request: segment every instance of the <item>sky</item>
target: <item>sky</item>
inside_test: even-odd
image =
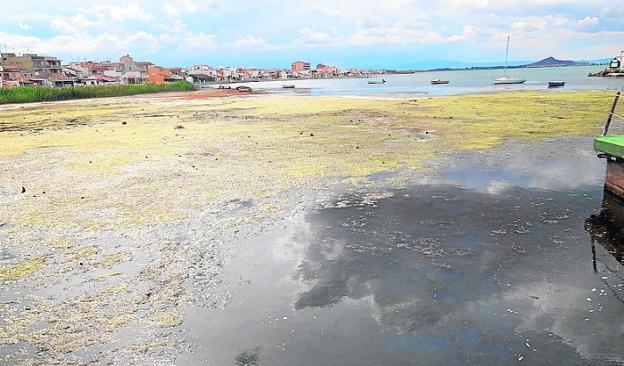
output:
[[[318,0],[301,1],[265,0],[130,0],[123,1],[0,0],[0,49],[12,52],[32,52],[60,57],[65,62],[80,60],[115,60],[128,53],[138,60],[149,61],[165,66],[190,66],[196,64],[274,68],[286,68],[295,60],[336,65],[340,67],[407,69],[500,64],[504,61],[506,36],[511,36],[510,59],[516,62],[534,61],[550,56],[561,59],[592,60],[617,56],[624,47],[624,0]]]

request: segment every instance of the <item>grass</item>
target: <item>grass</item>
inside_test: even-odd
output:
[[[171,82],[173,83],[159,84],[123,85],[101,86],[88,86],[57,88],[45,87],[36,87],[30,86],[11,88],[0,88],[0,104],[25,103],[79,99],[124,96],[151,93],[181,91],[189,91],[194,90],[194,85],[185,81]]]

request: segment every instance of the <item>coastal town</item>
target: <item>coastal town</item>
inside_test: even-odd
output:
[[[294,61],[290,69],[267,69],[240,67],[214,67],[201,64],[186,68],[178,67],[162,67],[150,62],[136,60],[130,55],[121,56],[117,62],[107,61],[76,61],[65,64],[57,57],[32,54],[1,53],[0,68],[0,83],[2,87],[33,86],[61,87],[72,86],[89,86],[123,84],[128,85],[150,83],[161,83],[185,80],[199,86],[203,84],[256,81],[321,78],[354,77],[385,73],[379,70],[340,69],[333,65],[318,64],[313,68],[310,62]]]

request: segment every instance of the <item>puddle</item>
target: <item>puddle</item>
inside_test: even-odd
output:
[[[615,236],[603,225],[611,211],[602,210],[604,165],[594,156],[584,138],[535,144],[512,152],[508,146],[487,155],[464,156],[439,176],[439,182],[370,194],[348,194],[306,215],[281,221],[274,230],[247,243],[242,253],[226,266],[227,275],[224,287],[232,292],[231,303],[223,310],[191,309],[184,324],[188,335],[197,346],[195,354],[178,360],[178,364],[241,365],[395,365],[536,364],[614,364],[624,362],[624,303],[624,273],[618,252],[608,245]],[[500,164],[504,155],[512,156],[514,164]],[[504,181],[503,189],[488,189],[496,181]],[[579,163],[579,156],[593,156]],[[548,179],[550,172],[561,179]]]

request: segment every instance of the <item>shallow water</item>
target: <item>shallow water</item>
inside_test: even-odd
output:
[[[187,333],[197,345],[196,353],[178,364],[245,365],[444,365],[529,363],[539,365],[614,364],[624,362],[624,272],[621,265],[599,240],[594,246],[585,226],[586,219],[601,210],[604,164],[591,152],[591,139],[566,139],[530,145],[511,144],[487,154],[464,154],[428,184],[371,192],[345,193],[304,216],[285,219],[272,231],[246,244],[240,255],[225,267],[228,274],[224,287],[232,291],[231,304],[223,310],[192,309],[185,322]]]
[[[624,78],[607,78],[587,77],[589,71],[593,73],[603,70],[605,66],[579,66],[572,67],[525,69],[513,69],[508,71],[509,75],[527,79],[526,84],[514,85],[493,85],[493,81],[503,75],[503,70],[466,70],[422,72],[411,74],[373,76],[368,78],[323,79],[278,81],[251,83],[246,84],[253,88],[288,94],[366,96],[412,96],[425,95],[438,96],[480,93],[487,93],[510,90],[548,90],[548,81],[566,81],[565,88],[550,89],[556,91],[617,89],[624,87]],[[446,85],[431,85],[430,80],[439,78],[451,81]],[[368,85],[367,80],[379,80],[383,78],[388,83],[377,85]],[[296,89],[282,89],[282,84],[294,84]]]

